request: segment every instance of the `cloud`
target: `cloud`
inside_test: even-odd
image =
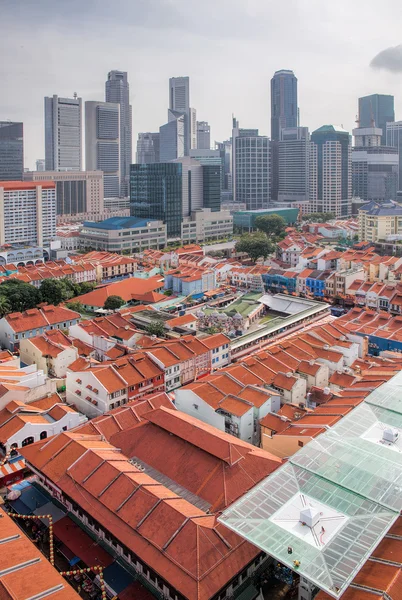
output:
[[[390,47],[383,50],[374,57],[370,62],[370,66],[375,69],[383,69],[391,72],[396,73],[402,72],[402,45],[397,45],[399,46]]]

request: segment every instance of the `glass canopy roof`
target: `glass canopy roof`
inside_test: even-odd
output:
[[[305,577],[335,598],[340,597],[374,549],[398,517],[402,507],[402,372],[367,396],[366,400],[329,430],[316,438],[289,459],[289,461],[223,512],[219,521],[267,553]]]

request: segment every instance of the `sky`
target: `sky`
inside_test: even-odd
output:
[[[394,0],[197,0],[0,0],[0,120],[24,121],[25,167],[34,168],[36,158],[44,157],[43,97],[55,94],[71,98],[76,91],[83,100],[104,100],[104,86],[108,71],[115,69],[128,71],[133,117],[133,153],[139,131],[156,131],[167,119],[169,77],[189,75],[190,79],[190,104],[197,109],[197,120],[207,120],[211,126],[211,139],[219,141],[230,138],[232,113],[240,121],[240,127],[259,128],[261,134],[270,136],[270,79],[277,69],[292,69],[297,76],[301,124],[313,130],[327,123],[341,125],[350,131],[355,125],[358,97],[373,93],[395,94],[396,119],[402,119],[402,3]]]

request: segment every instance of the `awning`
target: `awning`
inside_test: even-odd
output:
[[[113,563],[113,557],[110,555],[100,546],[73,521],[67,515],[55,523],[53,529],[54,536],[64,544],[74,555],[78,557],[88,566],[101,566],[106,567]]]
[[[1,467],[0,468],[0,479],[6,477],[11,474],[16,473],[19,471],[22,471],[25,467],[25,461],[26,460],[22,459],[14,462],[8,462]]]
[[[31,514],[36,510],[43,507],[44,505],[48,503],[48,498],[35,487],[30,484],[21,490],[21,495],[18,499],[14,501],[10,501],[10,504],[14,510],[20,514],[26,515]]]
[[[106,583],[111,590],[116,594],[120,594],[120,592],[126,589],[133,582],[133,578],[121,565],[116,562],[114,562],[106,568],[103,573],[103,577]]]
[[[34,512],[35,515],[51,515],[53,519],[53,524],[62,518],[66,517],[66,513],[55,505],[53,502],[48,502],[48,503],[39,508],[35,509]],[[39,519],[48,526],[48,519]]]

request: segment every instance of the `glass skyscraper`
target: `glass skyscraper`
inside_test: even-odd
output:
[[[386,145],[386,123],[395,121],[394,102],[394,96],[390,95],[376,94],[371,95],[359,98],[359,127],[364,128],[377,127],[382,129],[381,145]]]
[[[72,98],[62,98],[55,95],[51,97],[45,97],[44,101],[45,111],[45,165],[46,171],[80,171],[82,168],[82,99],[75,96]]]
[[[160,220],[166,223],[168,238],[180,237],[181,233],[182,211],[183,202],[182,193],[182,165],[179,161],[170,163],[140,164],[132,164],[130,168],[130,210],[131,216],[150,219]]]
[[[0,121],[0,180],[7,181],[13,180],[21,181],[23,177],[24,166],[23,145],[23,123],[19,122]]]

